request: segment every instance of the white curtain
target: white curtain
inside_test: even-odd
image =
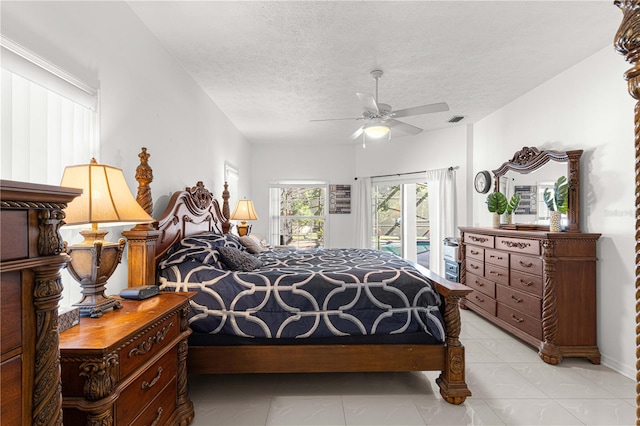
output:
[[[367,177],[361,177],[356,180],[354,201],[355,233],[355,248],[371,248],[372,240],[372,208],[371,185],[371,178]]]
[[[443,241],[445,237],[456,237],[455,210],[455,170],[451,169],[440,169],[426,172],[426,178],[429,194],[428,198],[429,208],[430,236],[430,269],[437,274],[444,275],[443,246]]]
[[[1,99],[1,112],[0,177],[4,179],[59,185],[65,165],[86,164],[98,153],[99,142],[98,94],[62,71],[2,36],[0,40],[2,46]]]

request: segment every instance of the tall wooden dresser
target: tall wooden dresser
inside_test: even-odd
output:
[[[538,348],[540,357],[547,363],[557,364],[565,357],[585,357],[595,364],[600,364],[600,354],[597,346],[596,317],[596,243],[600,235],[575,232],[518,231],[489,228],[461,227],[461,282],[475,290],[462,301],[462,306],[475,312],[530,344]]]
[[[71,200],[81,194],[81,190],[1,180],[0,185],[0,301],[0,399],[1,407],[0,418],[3,425],[62,425],[62,407],[57,304],[61,298],[62,286],[59,270],[68,262],[68,256],[62,253],[63,243],[58,231],[64,216],[62,211]]]

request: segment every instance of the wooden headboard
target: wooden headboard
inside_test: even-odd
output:
[[[173,193],[167,207],[154,224],[140,224],[129,230],[122,233],[128,240],[128,286],[151,285],[156,284],[156,266],[173,244],[187,236],[208,231],[228,234],[232,224],[228,221],[229,203],[228,185],[225,181],[222,197],[223,201],[222,207],[200,180],[195,186]],[[149,179],[143,180],[136,175],[139,185],[138,190],[150,197]],[[148,155],[139,157],[145,162],[145,167],[151,171],[147,163]],[[144,147],[142,152],[147,154]]]
[[[209,231],[221,233],[229,233],[229,221],[223,214],[219,204],[210,191],[206,189],[200,180],[195,186],[173,194],[167,207],[156,223],[156,228],[160,233],[156,246],[155,255],[156,264],[162,258],[173,244],[187,236]],[[228,205],[228,198],[222,203]],[[227,186],[225,182],[225,190]]]

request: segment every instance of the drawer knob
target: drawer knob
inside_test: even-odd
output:
[[[522,298],[518,298],[513,295],[511,295],[511,299],[512,299],[518,303],[520,303],[524,300]]]
[[[490,274],[498,276],[502,276],[502,274],[498,272],[494,271],[489,271],[489,275]]]
[[[484,286],[484,285],[483,283],[476,280],[475,279],[475,283],[480,286]]]
[[[470,264],[470,266],[474,269],[479,269],[479,267],[473,264]]]
[[[512,320],[513,318],[516,322],[520,323],[524,322],[524,319],[516,317],[514,314],[511,314]]]
[[[475,295],[475,299],[480,302],[482,302],[480,303],[484,302],[484,298],[478,297],[480,296]]]
[[[522,267],[524,267],[529,268],[533,266],[533,263],[526,263],[521,260],[519,262]]]
[[[528,287],[533,285],[533,282],[531,281],[525,281],[521,279],[520,278],[520,283],[525,286]]]
[[[474,255],[478,255],[479,253],[479,252],[474,250],[470,250],[470,253]]]
[[[157,374],[151,381],[151,382],[144,381],[141,386],[143,390],[152,388],[159,380],[163,371],[163,367],[159,367],[157,373]]]
[[[159,424],[161,416],[163,412],[163,411],[162,407],[159,407],[157,411],[157,415],[155,419],[150,425],[151,426],[156,426]]]

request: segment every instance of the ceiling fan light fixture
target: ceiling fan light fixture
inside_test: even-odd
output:
[[[382,138],[390,132],[390,127],[384,124],[373,124],[369,125],[363,129],[365,134],[369,137],[375,139]]]

